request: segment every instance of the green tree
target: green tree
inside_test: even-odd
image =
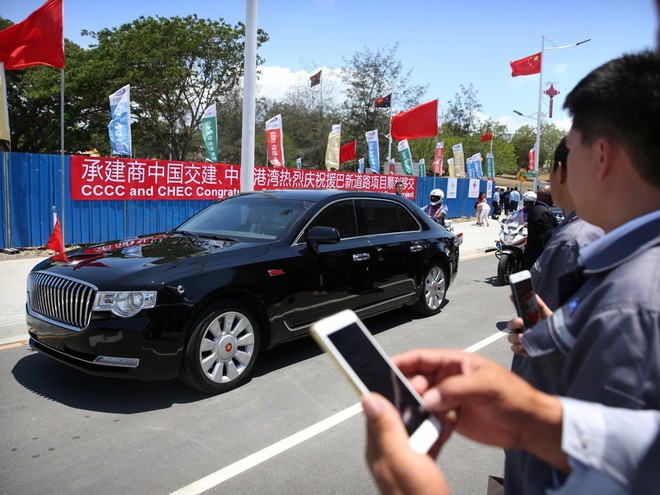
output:
[[[82,32],[98,40],[98,44],[90,49],[86,81],[95,97],[95,105],[89,105],[108,116],[108,95],[127,84],[131,85],[134,148],[139,156],[170,157],[177,160],[183,160],[200,151],[199,127],[204,110],[227,95],[238,85],[243,72],[244,24],[232,26],[223,21],[205,20],[193,15],[185,17],[160,18],[142,17],[118,28],[104,29],[96,33]],[[258,47],[269,38],[261,29],[258,33]]]
[[[359,149],[366,149],[365,133],[375,129],[379,130],[380,150],[387,150],[388,142],[386,135],[389,131],[390,110],[386,108],[374,108],[374,103],[377,98],[392,93],[392,113],[406,110],[418,105],[427,88],[426,86],[409,85],[412,70],[404,72],[403,64],[396,57],[398,43],[392,47],[386,46],[374,51],[367,48],[354,54],[349,60],[344,59],[345,65],[343,73],[343,79],[347,86],[344,101],[341,108],[342,134],[347,137],[343,141],[357,140]],[[395,143],[391,155],[396,156]]]
[[[478,93],[474,88],[472,82],[467,88],[461,84],[460,91],[455,94],[454,100],[447,102],[447,107],[445,111],[442,115],[442,125],[448,131],[458,136],[466,136],[477,131],[480,121],[479,114],[482,110],[482,106],[478,99]]]
[[[11,150],[20,152],[59,153],[61,146],[61,70],[45,66],[35,66],[23,69],[6,71],[7,89],[7,99],[11,138]],[[65,150],[87,150],[87,129],[82,123],[80,117],[82,110],[79,96],[71,90],[71,77],[84,63],[84,49],[65,39],[66,66],[65,77]],[[0,17],[0,30],[13,25],[12,21]]]

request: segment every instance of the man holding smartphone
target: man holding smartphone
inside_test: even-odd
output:
[[[660,154],[660,141],[657,134],[660,123],[660,60],[649,51],[617,58],[592,71],[568,94],[565,105],[574,119],[567,139],[569,172],[568,186],[578,214],[587,221],[602,228],[607,234],[580,252],[584,283],[567,302],[522,338],[522,347],[532,359],[545,360],[563,355],[565,366],[557,371],[556,386],[559,394],[570,398],[633,411],[660,410],[660,217],[660,169],[655,162]],[[541,464],[519,475],[533,482],[533,486],[522,486],[531,493],[543,493],[549,489],[558,489],[588,475],[592,471],[580,469],[580,465],[551,461],[540,455]],[[633,482],[630,478],[623,479],[607,462],[598,463],[600,470],[627,488]],[[369,422],[378,426],[378,418],[368,400],[365,408]],[[433,385],[418,372],[412,383],[423,389]],[[423,370],[441,383],[447,371]],[[508,324],[511,330],[518,331],[523,325],[518,317]],[[631,436],[629,446],[622,442],[624,451],[633,451],[637,441]],[[608,454],[602,450],[594,453],[598,461]],[[562,416],[549,418],[555,428]],[[424,396],[430,408],[433,403],[428,392]],[[556,446],[557,438],[550,435],[547,440]],[[495,432],[483,432],[485,442]],[[467,412],[461,406],[458,421]],[[378,437],[385,433],[377,428],[373,432]],[[483,399],[486,403],[494,399],[487,395]],[[574,475],[566,481],[571,467]],[[508,494],[519,492],[505,488]],[[590,428],[588,420],[582,427]],[[506,447],[522,446],[514,443]]]

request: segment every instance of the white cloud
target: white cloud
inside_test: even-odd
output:
[[[257,95],[275,101],[282,101],[289,90],[298,86],[309,87],[311,76],[322,69],[322,82],[324,94],[324,99],[328,98],[335,101],[343,97],[343,92],[346,87],[341,78],[342,69],[334,69],[326,67],[320,67],[309,72],[304,70],[293,72],[289,68],[277,66],[261,66],[258,69],[260,74],[257,84]]]

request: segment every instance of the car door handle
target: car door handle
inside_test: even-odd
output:
[[[419,244],[414,244],[410,246],[410,251],[414,253],[417,252],[423,251],[425,247]]]
[[[357,254],[353,254],[353,260],[356,261],[365,261],[370,259],[370,257],[369,253],[361,253]]]

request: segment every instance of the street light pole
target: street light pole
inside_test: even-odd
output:
[[[536,135],[534,161],[534,185],[533,189],[536,193],[538,189],[539,162],[540,160],[540,142],[541,120],[543,79],[544,49],[544,43],[545,37],[543,33],[542,36],[539,81],[539,88],[538,107],[537,114]]]
[[[540,155],[540,138],[542,114],[541,112],[542,106],[543,84],[543,68],[545,56],[544,57],[545,43],[545,37],[542,33],[541,54],[539,81],[539,90],[538,105],[537,122],[535,147],[534,168],[535,175],[534,180],[534,191],[536,192],[538,188],[538,179]],[[591,39],[587,39],[569,45],[549,47],[548,50],[553,49],[553,50],[569,48],[589,42]]]

